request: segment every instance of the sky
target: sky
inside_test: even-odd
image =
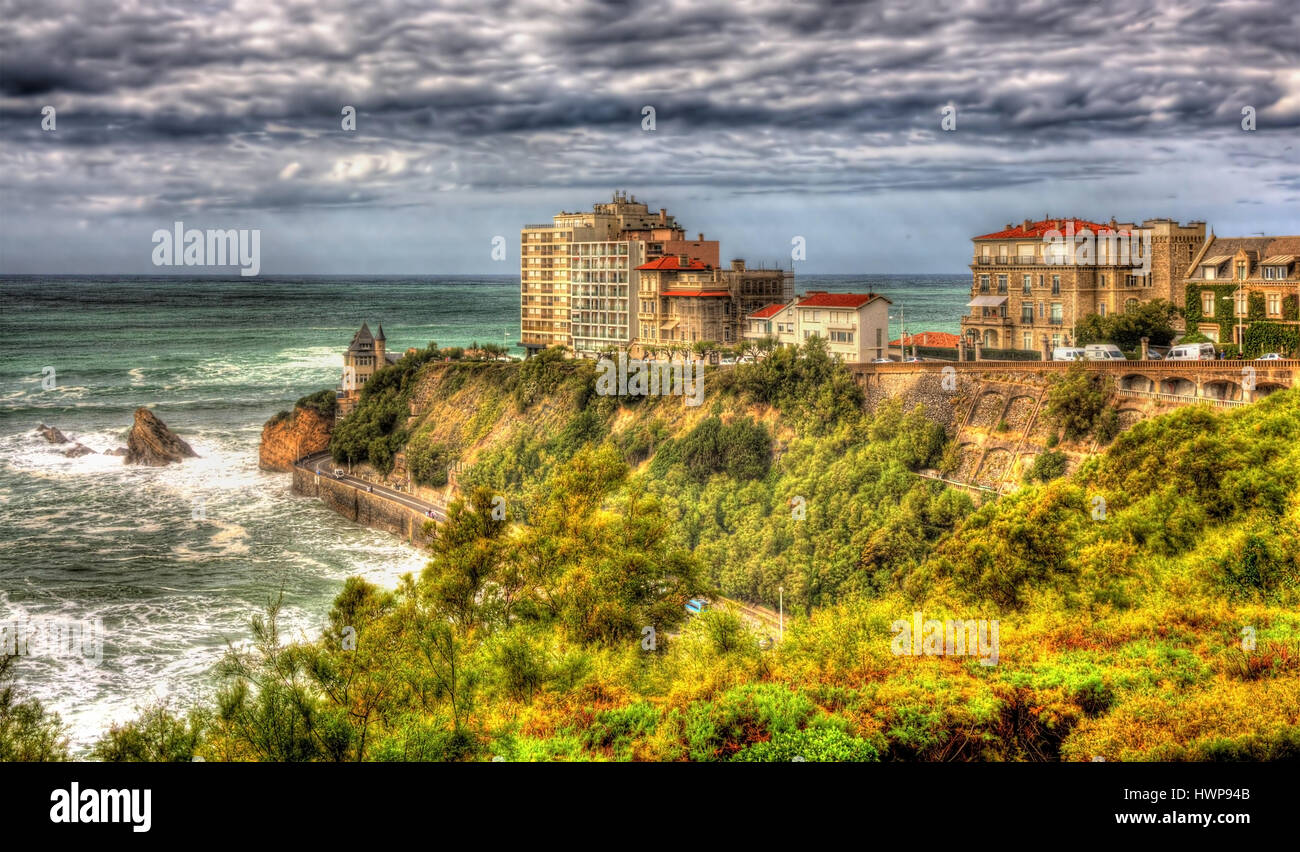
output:
[[[519,228],[608,199],[616,188],[674,214],[687,231],[722,241],[722,257],[793,266],[797,273],[963,273],[971,259],[970,238],[1031,217],[1204,220],[1220,235],[1300,234],[1300,4],[1291,0],[1106,0],[1088,4],[994,0],[882,3],[746,0],[675,2],[327,0],[159,2],[155,0],[0,0],[0,273],[193,273],[195,268],[154,266],[154,232],[181,220],[186,228],[260,230],[261,274],[517,274]],[[807,259],[791,260],[794,238],[803,237]],[[344,129],[344,107],[355,108],[355,130]]]

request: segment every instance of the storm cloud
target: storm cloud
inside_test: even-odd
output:
[[[148,234],[179,219],[197,227],[262,228],[265,272],[511,272],[489,258],[492,236],[516,240],[519,227],[628,189],[655,207],[670,207],[688,229],[724,239],[724,254],[777,261],[794,234],[808,239],[807,271],[959,271],[967,260],[970,236],[1031,215],[1203,218],[1221,233],[1297,233],[1300,195],[1300,6],[1286,2],[1007,2],[1000,0],[937,3],[751,2],[465,2],[212,0],[197,3],[0,0],[0,272],[150,272]],[[341,128],[343,106],[356,109],[356,131]],[[955,110],[956,131],[940,129],[943,108]],[[56,108],[56,130],[41,129],[45,106]],[[641,127],[645,106],[655,108],[655,130]],[[1242,130],[1244,107],[1253,109],[1256,131]]]

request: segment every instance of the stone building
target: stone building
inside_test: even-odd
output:
[[[1205,239],[1205,223],[1196,221],[1183,225],[1168,219],[1148,219],[1140,225],[1116,222],[1100,223],[1077,219],[1045,219],[1025,222],[974,238],[970,312],[961,319],[962,333],[969,343],[981,342],[984,348],[1032,350],[1068,345],[1074,340],[1076,323],[1089,314],[1109,315],[1158,298],[1182,305],[1182,274]],[[1051,238],[1058,234],[1091,239],[1092,250],[1080,253]],[[1137,234],[1143,239],[1131,252],[1126,240],[1115,236]]]
[[[374,336],[364,322],[362,327],[356,332],[343,356],[344,367],[341,388],[337,395],[339,419],[344,417],[355,408],[362,388],[378,369],[397,362],[400,356],[386,351],[386,339],[381,324]]]
[[[755,310],[777,299],[793,298],[793,273],[778,269],[750,269],[742,258],[733,260],[728,269],[719,269],[685,254],[666,256],[649,261],[640,267],[636,348],[640,352],[707,341],[728,347],[740,342],[744,333],[743,319],[747,311]]]
[[[1220,237],[1211,234],[1188,265],[1181,283],[1182,297],[1177,302],[1186,309],[1188,331],[1198,331],[1210,339],[1224,344],[1250,342],[1252,325],[1276,324],[1294,335],[1298,325],[1296,306],[1300,299],[1300,236]]]

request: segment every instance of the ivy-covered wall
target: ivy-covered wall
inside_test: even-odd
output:
[[[1218,323],[1220,345],[1228,345],[1233,339],[1233,329],[1237,321],[1234,310],[1234,296],[1239,288],[1235,282],[1221,283],[1204,282],[1186,285],[1184,314],[1189,332],[1196,330],[1197,325],[1207,322]],[[1249,324],[1244,336],[1244,357],[1254,357],[1269,352],[1296,353],[1300,348],[1300,334],[1295,326],[1289,326],[1267,319],[1264,293],[1253,292],[1248,295],[1247,320]],[[1300,302],[1295,294],[1284,296],[1282,303],[1282,321],[1293,321],[1297,320],[1297,306]],[[1207,290],[1215,294],[1215,311],[1213,317],[1206,317],[1202,311],[1201,294]]]

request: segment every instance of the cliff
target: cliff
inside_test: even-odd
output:
[[[328,449],[335,420],[311,406],[297,405],[291,414],[278,416],[267,422],[263,429],[259,450],[259,466],[262,470],[281,472],[291,471],[294,461],[305,456]]]

